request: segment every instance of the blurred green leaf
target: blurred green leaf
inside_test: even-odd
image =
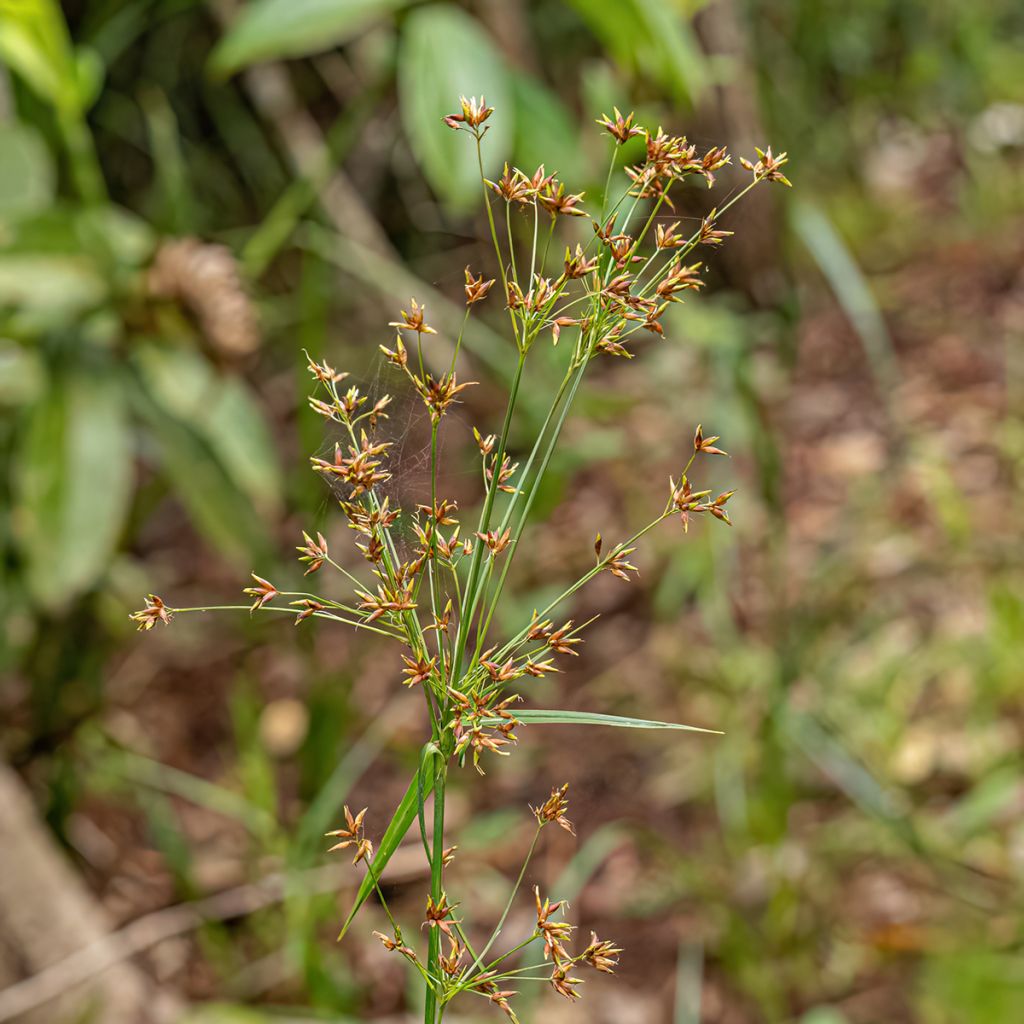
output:
[[[52,0],[0,0],[0,60],[6,63],[41,97],[63,110],[80,110],[83,104],[78,71],[60,6]]]
[[[95,583],[114,552],[127,511],[132,489],[132,448],[121,382],[115,373],[78,372],[61,379],[31,411],[18,452],[15,482],[15,531],[29,589],[40,606],[57,609]]]
[[[194,351],[143,343],[136,348],[132,358],[149,392],[161,409],[199,434],[214,453],[233,482],[265,516],[277,511],[281,497],[281,476],[271,435],[254,396],[239,378],[218,373],[207,360]]]
[[[0,258],[0,305],[39,313],[47,322],[60,322],[82,313],[100,302],[106,296],[106,284],[89,259],[71,255],[55,255],[24,253],[1,253]]]
[[[529,171],[544,163],[548,172],[557,174],[558,179],[566,182],[567,191],[572,192],[579,190],[584,171],[579,141],[579,124],[557,95],[534,77],[519,74],[513,80],[515,103],[515,158],[518,165]]]
[[[246,5],[211,56],[211,68],[219,74],[231,74],[252,63],[286,57],[298,57],[323,52],[346,41],[380,18],[404,6],[407,0],[256,0]]]
[[[455,208],[465,208],[479,202],[479,174],[475,142],[464,133],[446,129],[441,120],[445,115],[457,111],[460,95],[482,95],[499,113],[488,122],[489,129],[483,144],[485,173],[490,174],[509,154],[514,134],[513,93],[504,62],[480,24],[466,12],[452,5],[433,5],[412,12],[403,25],[399,57],[399,93],[403,123],[416,156],[430,185]]]
[[[42,98],[56,103],[64,88],[61,71],[47,42],[50,32],[44,6],[34,11],[32,5],[11,0],[4,0],[0,5],[0,58],[28,84]]]
[[[55,171],[50,154],[39,134],[26,126],[17,124],[0,124],[0,220],[12,219],[30,214],[46,207],[53,200],[55,184]]]
[[[706,63],[689,22],[688,13],[681,5],[661,0],[570,0],[572,5],[620,66],[627,70],[654,80],[678,99],[693,101],[707,80]]]
[[[0,406],[14,406],[26,404],[37,399],[42,392],[45,385],[45,370],[37,352],[26,348],[9,339],[0,338]]]

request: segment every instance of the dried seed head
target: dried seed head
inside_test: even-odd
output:
[[[296,548],[301,554],[299,561],[309,565],[304,575],[309,575],[318,571],[328,557],[328,548],[326,540],[321,533],[317,532],[317,538],[315,542],[304,530],[303,535],[306,544]]]
[[[496,530],[490,530],[485,533],[478,532],[475,534],[479,539],[485,543],[493,558],[495,557],[506,549],[511,542],[511,528],[507,528],[503,533]]]
[[[474,130],[479,129],[495,110],[487,105],[483,95],[479,98],[460,96],[460,112],[443,117],[443,122],[455,130],[461,130],[464,125]]]
[[[401,321],[389,322],[388,326],[394,327],[400,330],[408,330],[416,332],[420,337],[424,334],[437,334],[437,331],[427,325],[424,318],[425,312],[425,306],[419,306],[414,298],[410,300],[410,311],[400,310]]]
[[[666,227],[660,224],[656,225],[656,246],[659,250],[671,248],[678,248],[684,245],[686,240],[679,232],[679,222],[675,222]]]
[[[570,784],[566,783],[559,788],[554,788],[546,802],[538,808],[531,808],[540,826],[553,821],[574,837],[576,833],[572,824],[565,816],[568,809],[568,802],[566,796]]]
[[[595,122],[606,130],[616,141],[618,145],[625,143],[630,138],[636,135],[642,134],[644,130],[638,126],[634,127],[632,122],[635,115],[631,112],[624,118],[617,107],[613,108],[614,119],[610,119],[605,113]]]
[[[629,572],[639,573],[637,567],[628,561],[628,555],[633,552],[635,548],[616,548],[604,564],[604,568],[608,569],[614,576],[625,581],[630,582]]]
[[[552,181],[537,196],[539,204],[551,213],[552,217],[560,216],[587,216],[586,212],[578,207],[584,197],[584,193],[574,194],[566,194],[564,182],[557,182],[557,190],[555,186],[556,182]]]
[[[564,260],[565,276],[570,279],[576,279],[581,278],[597,270],[599,260],[595,257],[588,260],[581,245],[578,242],[573,253],[567,245]]]
[[[614,968],[618,965],[618,958],[622,951],[610,941],[600,941],[596,934],[592,931],[590,944],[582,955],[582,959],[601,973],[614,974]]]
[[[412,686],[423,683],[428,679],[435,668],[437,660],[436,656],[426,660],[422,655],[413,660],[402,654],[402,659],[407,667],[401,671],[407,678],[402,681],[404,685]]]
[[[307,357],[310,371],[314,378],[321,383],[328,384],[335,384],[347,378],[350,374],[343,372],[337,372],[325,362],[319,365],[304,349],[304,353]]]
[[[458,939],[453,936],[449,936],[450,946],[450,950],[448,956],[439,956],[439,962],[445,974],[452,977],[459,973],[460,966],[460,962],[464,952],[464,948],[461,944]]]
[[[451,938],[453,937],[451,928],[452,924],[458,923],[454,919],[448,920],[458,904],[449,905],[446,894],[442,893],[436,904],[431,896],[428,896],[423,927],[437,928]]]
[[[569,966],[555,966],[550,981],[555,990],[560,994],[571,1001],[578,999],[580,995],[575,987],[583,983],[581,979],[572,978],[568,976]]]
[[[252,579],[256,582],[256,586],[243,589],[243,593],[256,598],[250,610],[252,612],[262,607],[274,598],[280,592],[270,582],[252,572]]]
[[[295,620],[295,625],[312,616],[316,612],[325,610],[325,605],[314,599],[306,598],[289,602],[291,606],[297,607],[300,609]]]
[[[228,247],[222,245],[205,243],[196,238],[168,239],[160,244],[146,279],[147,292],[157,298],[176,300],[194,315],[204,336],[219,354],[235,358],[249,354],[260,346],[260,334],[257,310],[243,283],[237,259]]]
[[[402,939],[400,934],[396,934],[393,939],[378,931],[374,931],[373,935],[378,938],[388,951],[398,951],[411,962],[417,962],[417,956],[414,950],[402,943]]]
[[[139,631],[147,631],[153,628],[158,621],[168,625],[173,617],[172,613],[166,606],[162,599],[155,595],[151,594],[146,597],[144,608],[130,614],[130,619],[136,622]]]
[[[535,887],[535,894],[537,917],[536,931],[544,937],[544,960],[553,959],[557,965],[572,959],[563,944],[563,940],[568,939],[574,929],[568,922],[550,920],[553,915],[566,905],[563,900],[552,903],[547,898],[542,903],[539,892],[539,887]]]
[[[725,238],[732,236],[734,232],[715,229],[714,225],[717,215],[717,210],[713,209],[702,221],[698,238],[699,244],[714,245],[721,245]]]
[[[755,181],[765,180],[780,183],[788,187],[792,187],[792,183],[781,171],[781,167],[788,162],[787,153],[782,153],[777,157],[773,156],[771,148],[769,146],[765,151],[755,148],[759,159],[756,164],[744,158],[739,159],[741,164],[746,170],[753,172]]]
[[[547,637],[547,646],[557,653],[568,654],[578,656],[578,652],[574,650],[575,646],[583,642],[582,638],[572,636],[573,620],[568,620],[562,627],[549,633]]]
[[[369,864],[373,856],[373,845],[364,835],[364,820],[367,808],[362,809],[359,813],[353,816],[347,804],[343,809],[346,822],[345,827],[325,833],[327,837],[342,839],[327,851],[329,852],[354,847],[353,865],[362,860]]]
[[[701,425],[698,425],[695,432],[694,443],[694,452],[712,455],[720,455],[727,456],[728,453],[714,446],[714,443],[720,439],[718,435],[704,438]]]
[[[465,267],[465,284],[466,304],[469,306],[481,301],[485,298],[496,281],[493,279],[485,281],[482,275],[478,278],[474,278],[468,265]]]
[[[400,368],[406,367],[408,363],[408,353],[402,341],[400,334],[396,334],[395,345],[395,349],[392,350],[383,345],[379,346],[380,350],[388,362]]]

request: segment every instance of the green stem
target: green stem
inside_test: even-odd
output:
[[[436,906],[441,898],[443,889],[443,867],[445,820],[445,792],[447,765],[444,755],[435,755],[436,759],[433,805],[433,850],[431,858],[431,898]],[[441,930],[435,927],[430,929],[428,951],[427,973],[432,977],[440,977]],[[432,988],[427,988],[424,1012],[424,1024],[439,1024],[444,1009],[438,1005],[437,995]]]
[[[466,974],[470,975],[480,967],[489,951],[500,934],[524,879],[526,871],[536,848],[543,825],[538,823],[534,836],[519,874],[499,921],[487,943]]]
[[[468,642],[471,623],[479,597],[479,572],[486,545],[478,539],[474,546],[468,579],[460,613],[454,660],[450,678],[453,684],[457,683],[460,677],[464,653]],[[509,431],[521,381],[525,360],[525,351],[520,351],[515,374],[511,385],[510,394],[494,464],[498,468],[503,464]],[[477,532],[483,533],[487,532],[496,495],[499,474],[496,470],[488,488]]]

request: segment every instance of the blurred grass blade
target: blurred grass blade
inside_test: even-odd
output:
[[[209,362],[194,351],[150,344],[136,346],[133,358],[147,390],[162,410],[197,433],[210,448],[230,479],[251,501],[260,514],[269,517],[279,511],[282,490],[281,475],[271,434],[255,396],[240,378],[217,372]]]
[[[76,372],[57,382],[30,412],[17,454],[14,482],[16,516],[14,526],[30,592],[39,604],[50,609],[59,608],[94,584],[111,559],[126,517],[133,487],[132,446],[121,376],[108,369],[107,373]]]
[[[795,200],[791,207],[791,219],[794,230],[817,264],[862,342],[871,369],[884,393],[895,383],[898,373],[891,337],[869,282],[841,236],[823,210],[808,200]]]
[[[356,742],[348,742],[346,751],[308,806],[297,825],[291,851],[291,859],[294,866],[306,866],[313,852],[319,849],[319,844],[355,782],[369,766],[388,738],[392,736],[402,716],[392,712],[398,705],[399,701],[393,701],[372,723]]]
[[[407,0],[257,0],[246,5],[214,51],[210,60],[211,69],[217,74],[229,75],[252,63],[286,57],[300,57],[323,52],[348,40],[379,19],[403,6]]]
[[[480,187],[476,148],[465,136],[444,127],[440,119],[457,109],[458,96],[481,95],[503,114],[490,120],[484,150],[484,170],[489,174],[508,157],[514,135],[512,90],[502,57],[476,19],[452,4],[422,7],[409,15],[403,27],[398,63],[401,116],[414,152],[430,185],[452,206],[461,210],[479,203]]]
[[[381,840],[372,863],[361,883],[353,904],[338,936],[339,941],[343,938],[360,909],[374,888],[375,881],[379,879],[385,867],[401,843],[416,817],[418,812],[420,781],[420,770],[418,766],[416,773],[413,777]],[[433,790],[434,778],[432,772],[423,784],[424,797]]]
[[[515,712],[515,717],[525,724],[559,724],[594,725],[636,729],[663,729],[722,735],[721,731],[681,724],[588,712],[535,709],[527,709]]]
[[[255,835],[267,835],[277,828],[277,818],[238,793],[198,776],[159,762],[132,751],[112,749],[100,755],[98,770],[111,772],[123,781],[149,787],[160,792],[180,797],[194,804],[239,822]]]
[[[678,951],[676,971],[676,987],[673,1024],[701,1024],[702,999],[703,948],[701,944],[681,943]]]

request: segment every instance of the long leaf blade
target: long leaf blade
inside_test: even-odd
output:
[[[343,938],[364,903],[374,888],[375,883],[381,876],[385,867],[401,843],[413,822],[417,818],[420,786],[419,784],[420,772],[418,768],[412,779],[381,840],[376,854],[361,884],[338,937],[339,941]],[[433,773],[429,773],[423,782],[423,798],[432,792],[434,782]]]
[[[301,57],[323,52],[345,42],[404,5],[405,0],[256,0],[243,8],[238,17],[216,48],[211,58],[211,68],[218,74],[229,75],[250,64],[286,57]]]
[[[538,709],[526,709],[515,712],[515,717],[524,724],[563,724],[592,725],[639,729],[664,729],[718,735],[723,735],[720,731],[683,724],[590,712]]]

